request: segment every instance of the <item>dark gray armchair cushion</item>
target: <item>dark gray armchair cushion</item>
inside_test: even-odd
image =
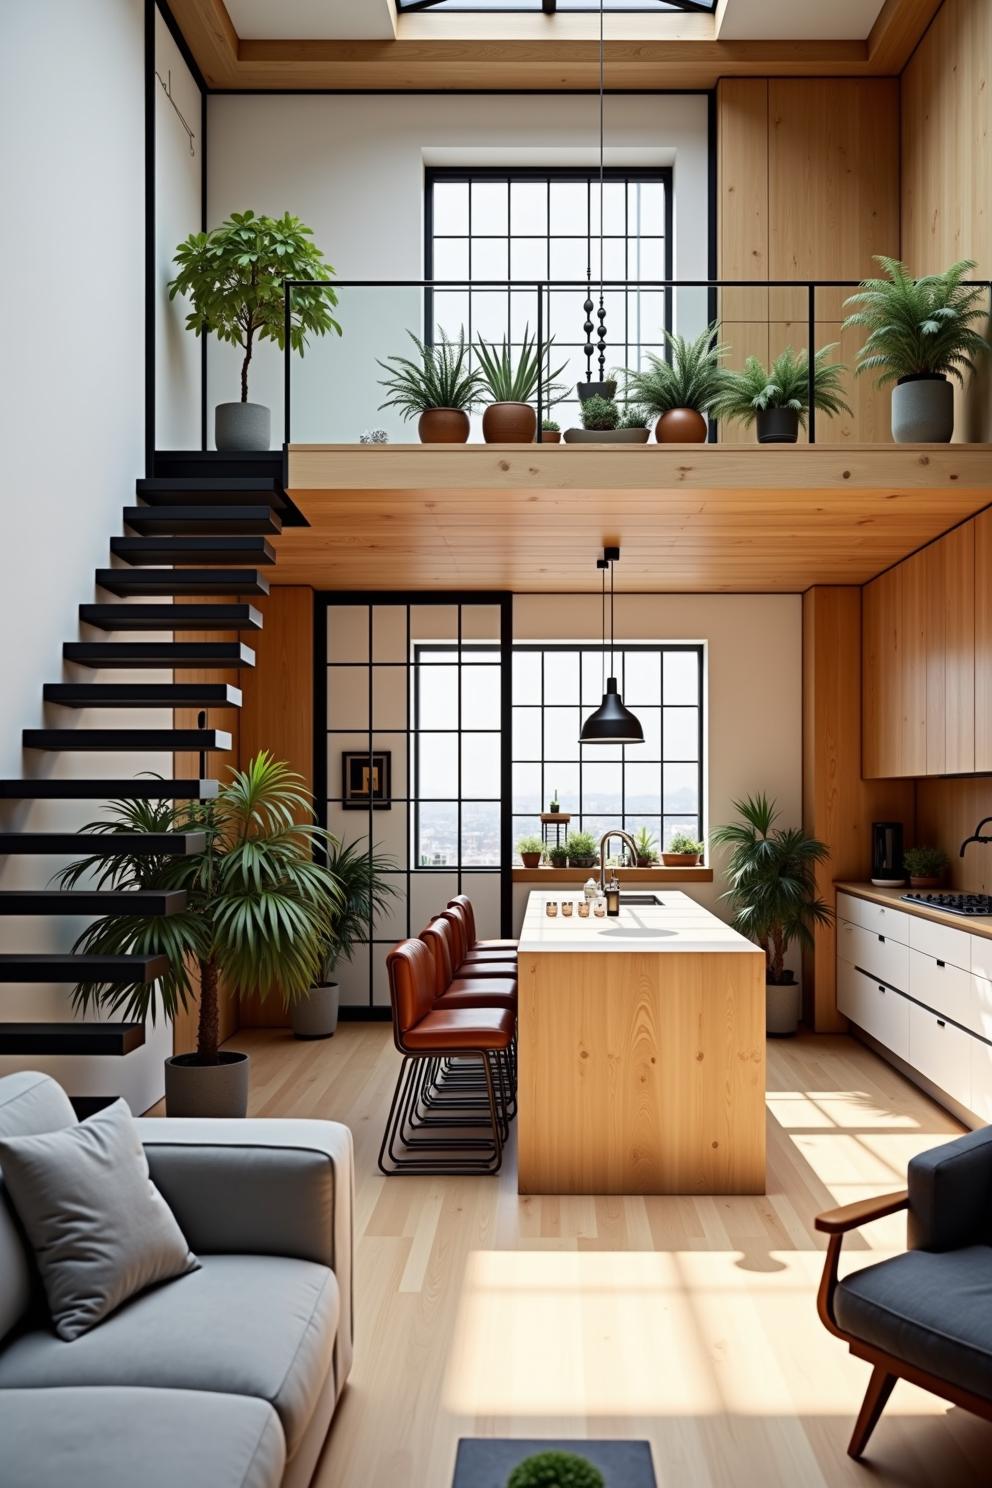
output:
[[[842,1330],[908,1363],[988,1399],[992,1399],[992,1246],[977,1245],[946,1253],[915,1250],[857,1271],[840,1283],[835,1296],[835,1315]]]
[[[960,1247],[992,1243],[992,1127],[984,1127],[921,1154],[910,1161],[908,1173],[909,1208],[908,1237],[910,1247],[938,1251],[954,1250]]]

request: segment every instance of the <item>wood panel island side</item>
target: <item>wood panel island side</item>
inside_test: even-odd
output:
[[[654,905],[624,901],[618,918],[547,918],[544,903],[558,894],[531,892],[519,943],[518,1189],[523,1194],[753,1194],[765,1192],[765,961],[760,950],[682,892],[659,889]]]

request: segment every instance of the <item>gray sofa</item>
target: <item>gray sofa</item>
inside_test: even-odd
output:
[[[353,1166],[351,1133],[340,1124],[318,1121],[211,1121],[143,1119],[138,1124],[153,1179],[178,1219],[203,1268],[138,1296],[74,1342],[63,1342],[54,1334],[34,1267],[0,1183],[0,1483],[9,1488],[246,1488],[305,1488],[311,1479],[352,1359],[352,1228]],[[41,1133],[76,1123],[63,1089],[45,1075],[30,1073],[0,1078],[0,1136]]]

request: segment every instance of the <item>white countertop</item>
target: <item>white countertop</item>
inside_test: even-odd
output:
[[[577,905],[582,893],[563,891],[531,891],[517,950],[522,953],[551,952],[619,952],[623,953],[686,952],[738,952],[764,955],[761,950],[685,893],[660,887],[650,890],[661,902],[658,906],[622,904],[618,918],[578,918],[576,906],[571,917],[562,917],[561,902],[569,898]],[[550,919],[545,912],[545,903],[550,899],[559,902],[559,916]]]

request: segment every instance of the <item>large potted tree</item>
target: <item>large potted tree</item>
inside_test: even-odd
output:
[[[747,357],[742,370],[720,372],[721,388],[710,406],[714,416],[740,422],[747,427],[756,425],[758,443],[796,443],[800,427],[805,430],[809,408],[809,369],[807,353],[787,347],[767,368],[756,356]],[[815,352],[813,372],[816,411],[833,416],[851,410],[842,395],[842,377],[847,368],[841,363],[831,363],[827,359],[835,344],[831,344]]]
[[[332,939],[333,916],[342,908],[342,894],[332,870],[314,859],[314,845],[334,843],[329,834],[314,824],[312,798],[298,775],[263,751],[221,785],[216,799],[194,802],[125,800],[82,830],[105,838],[119,833],[202,832],[207,836],[204,852],[184,857],[141,856],[130,851],[89,855],[62,869],[57,878],[68,889],[85,879],[110,890],[176,890],[186,892],[186,908],[167,916],[108,914],[90,924],[77,939],[75,950],[88,955],[165,955],[169,968],[155,983],[82,983],[73,990],[74,1006],[82,1013],[91,1007],[138,1022],[161,1015],[170,1020],[199,1000],[196,1051],[165,1060],[167,1112],[180,1116],[244,1116],[248,1103],[248,1054],[219,1049],[219,999],[221,984],[230,994],[279,995],[289,1007],[316,982]]]
[[[538,418],[532,400],[536,397],[539,381],[543,386],[545,407],[550,407],[563,397],[565,389],[555,381],[564,369],[565,364],[551,372],[548,368],[548,360],[553,342],[549,342],[538,352],[535,336],[531,336],[527,324],[517,356],[505,337],[500,346],[491,345],[480,337],[475,349],[485,393],[491,398],[483,413],[483,436],[486,442],[505,442],[528,443],[535,441]]]
[[[718,323],[714,321],[695,338],[689,339],[663,329],[671,359],[660,358],[652,352],[646,355],[647,366],[637,371],[631,370],[626,373],[626,395],[656,420],[656,438],[659,442],[705,442],[708,430],[706,415],[714,403],[722,388],[721,359],[729,349],[717,341]]]
[[[763,793],[733,803],[741,820],[715,829],[711,841],[731,851],[726,869],[730,886],[723,896],[733,907],[733,927],[760,946],[766,956],[766,1030],[773,1035],[794,1034],[801,1014],[801,985],[783,961],[792,944],[811,950],[815,926],[828,924],[832,913],[816,892],[815,867],[829,858],[828,847],[799,828],[782,829],[774,825],[779,813],[774,802]]]
[[[356,944],[370,942],[377,919],[387,910],[397,891],[386,875],[397,872],[396,861],[372,848],[371,853],[356,842],[345,845],[332,843],[327,854],[327,864],[337,884],[339,896],[331,910],[329,935],[320,979],[311,986],[307,995],[292,1003],[290,1013],[293,1032],[299,1039],[321,1039],[333,1036],[338,1024],[340,989],[334,973],[341,958],[350,959]]]
[[[895,442],[950,442],[954,427],[953,378],[963,385],[965,371],[974,372],[977,360],[988,353],[988,342],[974,325],[988,322],[987,285],[962,281],[977,266],[973,260],[961,260],[941,274],[914,278],[899,260],[877,255],[886,277],[862,281],[859,291],[844,302],[855,307],[843,325],[868,330],[869,334],[859,353],[855,373],[876,372],[878,387],[892,383],[891,424]]]
[[[418,435],[422,443],[467,442],[470,430],[469,413],[481,402],[483,376],[469,365],[469,349],[462,327],[457,342],[452,342],[442,329],[436,343],[428,344],[411,331],[406,332],[416,347],[417,359],[393,355],[377,363],[389,375],[379,383],[390,395],[379,409],[397,408],[404,419],[418,418]]]
[[[170,300],[182,293],[193,302],[185,325],[198,336],[212,332],[218,340],[239,346],[243,352],[240,401],[217,404],[215,411],[215,442],[218,449],[255,451],[270,448],[271,420],[269,407],[248,401],[248,372],[257,343],[269,340],[285,350],[284,280],[324,281],[335,272],[312,240],[312,230],[288,212],[276,219],[248,211],[231,215],[219,228],[192,234],[175,249],[177,273],[169,285]],[[316,283],[295,285],[290,296],[290,344],[302,356],[310,335],[341,334],[341,328],[330,312],[338,300],[330,284]]]

